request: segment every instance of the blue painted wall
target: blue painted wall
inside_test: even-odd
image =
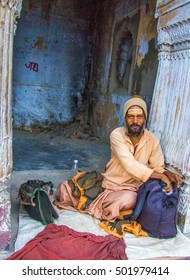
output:
[[[24,0],[20,19],[19,19],[14,42],[13,77],[13,122],[14,126],[29,126],[38,124],[43,125],[48,125],[54,123],[66,123],[72,121],[75,115],[75,110],[76,106],[75,97],[84,91],[87,74],[87,70],[91,52],[92,33],[91,26],[95,12],[95,1],[91,0],[66,0],[38,1]]]

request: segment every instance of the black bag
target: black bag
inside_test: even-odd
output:
[[[124,216],[124,219],[136,220],[141,225],[143,230],[147,232],[149,236],[159,238],[171,238],[176,236],[177,232],[177,208],[179,196],[178,187],[177,189],[176,183],[172,183],[173,187],[173,192],[170,194],[165,193],[163,190],[163,183],[159,180],[150,179],[139,188],[137,194],[137,201],[136,206],[132,215]]]
[[[39,180],[28,180],[28,181],[24,183],[20,186],[19,193],[19,197],[21,202],[24,206],[25,209],[30,216],[32,218],[41,222],[45,225],[49,224],[54,222],[54,219],[58,218],[58,215],[53,206],[51,201],[51,197],[53,194],[53,183],[51,182],[46,182]]]

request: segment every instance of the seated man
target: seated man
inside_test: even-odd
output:
[[[146,104],[142,98],[138,96],[133,96],[124,104],[124,115],[126,126],[124,127],[119,127],[112,131],[110,138],[111,158],[109,162],[107,163],[105,172],[102,173],[103,177],[102,186],[104,190],[95,199],[85,210],[85,212],[99,219],[114,222],[119,216],[121,211],[132,209],[136,206],[137,191],[140,186],[150,178],[162,180],[166,184],[165,191],[168,192],[172,189],[171,181],[177,181],[179,187],[182,183],[182,180],[180,176],[164,169],[164,158],[159,141],[154,134],[145,129],[145,125],[147,117],[147,109]],[[73,196],[67,184],[63,183],[58,187],[56,206],[67,209],[76,208],[77,204],[77,200]]]

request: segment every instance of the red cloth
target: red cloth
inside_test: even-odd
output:
[[[102,236],[97,236],[93,234],[84,232],[78,232],[66,226],[58,226],[54,224],[48,224],[43,231],[38,234],[31,240],[21,249],[11,255],[7,260],[109,260],[124,260],[128,259],[125,253],[126,246],[123,239],[118,238],[112,235]]]

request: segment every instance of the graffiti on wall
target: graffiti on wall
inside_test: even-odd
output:
[[[38,72],[38,63],[32,62],[27,63],[29,64],[25,64],[26,68],[28,68],[28,69],[33,71]]]

